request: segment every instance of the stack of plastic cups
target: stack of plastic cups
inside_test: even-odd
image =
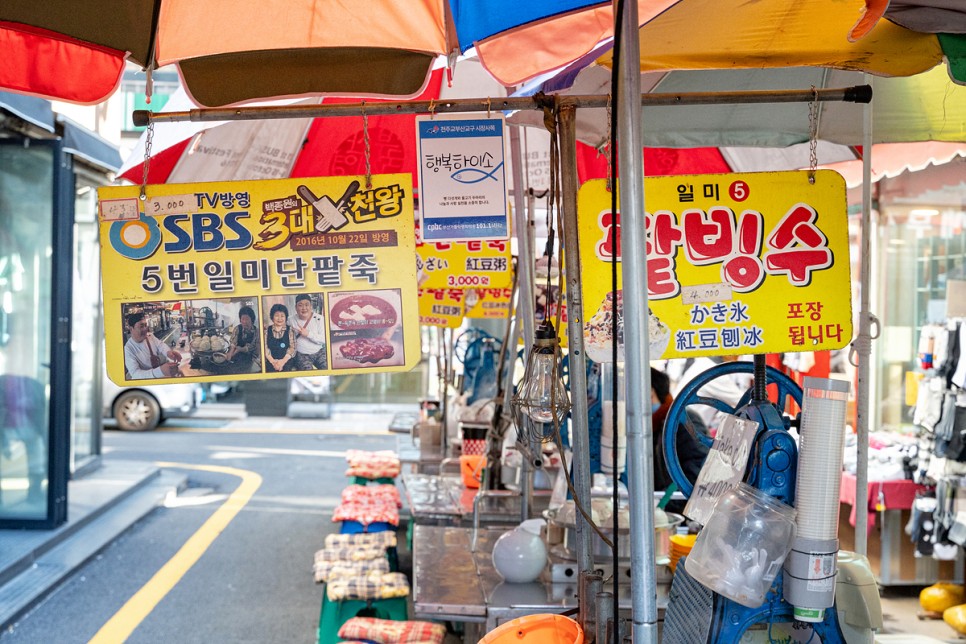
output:
[[[800,426],[799,455],[795,501],[798,518],[796,536],[791,551],[784,564],[785,575],[783,596],[794,608],[795,618],[800,621],[819,622],[824,620],[825,609],[833,607],[837,569],[839,500],[846,413],[849,383],[845,381],[806,377],[804,381],[804,393]]]

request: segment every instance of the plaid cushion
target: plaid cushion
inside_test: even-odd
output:
[[[314,578],[317,583],[322,583],[340,577],[350,577],[374,571],[387,574],[390,570],[389,563],[386,557],[376,559],[368,559],[356,561],[324,560],[316,560],[313,567]]]
[[[348,619],[339,630],[338,635],[341,639],[353,639],[374,641],[380,644],[441,644],[447,631],[443,625],[422,621],[396,621],[365,617],[355,617]]]
[[[315,561],[353,561],[368,560],[386,557],[385,546],[373,546],[359,547],[343,546],[345,547],[327,548],[321,549],[315,553]]]
[[[384,573],[372,571],[364,574],[351,577],[340,577],[331,579],[326,585],[327,598],[331,601],[383,599],[408,596],[409,592],[409,584],[405,575],[401,573]]]
[[[384,531],[375,533],[337,534],[330,534],[325,537],[325,548],[356,547],[380,547],[385,548],[396,547],[397,543],[396,533],[393,531]]]

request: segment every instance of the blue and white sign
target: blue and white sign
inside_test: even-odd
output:
[[[429,242],[508,239],[510,232],[507,199],[504,141],[505,122],[501,113],[479,118],[443,115],[417,117],[417,145],[419,156],[419,204],[422,239]]]

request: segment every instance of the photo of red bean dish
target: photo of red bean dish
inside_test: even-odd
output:
[[[369,363],[376,363],[386,359],[391,358],[394,354],[394,349],[391,343],[381,338],[360,338],[346,342],[338,349],[344,358],[364,364]]]

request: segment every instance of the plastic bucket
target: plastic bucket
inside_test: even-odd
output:
[[[534,614],[517,618],[509,621],[488,633],[480,640],[480,644],[512,644],[524,642],[528,644],[582,644],[584,639],[582,627],[575,621],[565,616],[554,614]]]
[[[699,533],[684,565],[692,577],[709,588],[747,607],[754,608],[761,606],[792,545],[795,532],[795,510],[770,495],[744,483],[740,483],[719,497],[708,521]]]
[[[460,470],[464,486],[468,488],[479,488],[481,483],[483,473],[486,463],[486,457],[483,455],[467,455],[465,454],[460,456],[459,460],[460,464]]]

